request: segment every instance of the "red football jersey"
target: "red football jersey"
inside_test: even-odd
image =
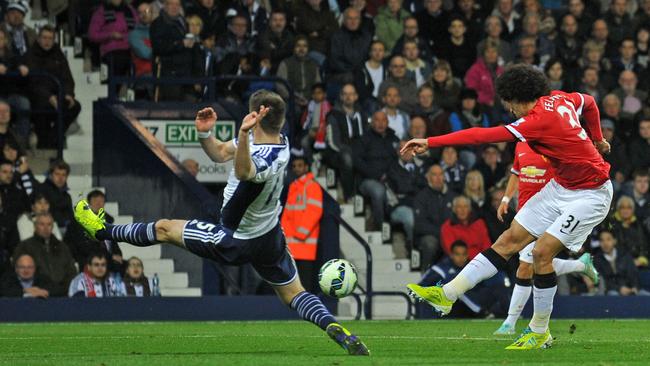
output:
[[[599,126],[599,121],[595,117],[588,118],[587,123],[588,134],[581,126],[579,118],[583,113],[583,109],[588,109],[597,116],[597,107],[590,97],[590,104],[586,105],[584,96],[579,93],[567,93],[560,91],[553,91],[550,96],[541,97],[529,114],[505,127],[517,138],[523,142],[528,142],[532,150],[548,158],[555,172],[555,179],[559,184],[568,189],[589,189],[599,187],[609,179],[609,172],[610,166],[602,157],[595,147],[589,136],[599,136],[601,131],[596,131]]]
[[[549,160],[545,157],[533,151],[527,143],[523,142],[518,142],[515,149],[514,161],[511,172],[519,177],[518,192],[519,190],[518,206],[517,210],[520,210],[529,199],[538,192],[555,176]]]

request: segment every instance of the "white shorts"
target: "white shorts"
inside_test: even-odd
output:
[[[569,190],[563,187],[553,179],[533,196],[515,216],[515,220],[527,230],[531,235],[538,238],[545,232],[560,240],[566,248],[573,252],[578,252],[594,228],[604,220],[608,215],[613,195],[612,184],[609,180],[600,187],[592,189]]]
[[[519,252],[519,259],[522,263],[523,262],[530,264],[533,264],[533,256],[532,252],[535,245],[535,241],[534,241],[530,243],[527,246]]]

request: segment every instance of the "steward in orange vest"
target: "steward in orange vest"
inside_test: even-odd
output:
[[[290,184],[286,204],[281,219],[281,225],[284,231],[289,249],[295,260],[316,261],[317,245],[320,229],[320,221],[323,211],[323,194],[321,186],[314,179],[313,173],[309,172],[301,176]],[[303,159],[295,159],[299,161]]]

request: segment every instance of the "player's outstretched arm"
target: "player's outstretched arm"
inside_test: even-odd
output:
[[[233,159],[235,150],[235,148],[231,142],[221,142],[212,135],[212,131],[217,120],[217,114],[212,108],[208,107],[203,109],[198,112],[195,121],[195,126],[199,134],[199,140],[203,149],[212,161],[222,163]]]
[[[439,136],[431,137],[427,139],[414,139],[409,141],[401,150],[401,154],[420,154],[425,152],[427,148],[432,148],[446,146],[469,145],[474,145],[490,143],[505,142],[511,142],[516,140],[515,136],[510,133],[504,126],[496,126],[498,127],[482,128],[476,127]]]
[[[239,131],[237,146],[234,155],[235,156],[234,165],[235,175],[238,179],[243,181],[252,179],[256,173],[256,168],[251,159],[249,144],[249,132],[265,117],[269,110],[269,107],[260,106],[259,112],[254,111],[245,116]]]
[[[596,101],[591,95],[585,94],[580,94],[584,100],[584,104],[582,110],[582,116],[585,121],[585,128],[588,135],[594,143],[597,149],[601,154],[605,154],[609,153],[611,148],[609,143],[603,138],[600,122],[600,113]]]

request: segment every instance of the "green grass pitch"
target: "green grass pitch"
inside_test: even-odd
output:
[[[494,337],[490,334],[498,327],[499,321],[432,320],[428,321],[375,321],[341,322],[362,337],[371,350],[372,356],[364,358],[348,356],[314,325],[298,321],[247,322],[168,322],[12,324],[0,324],[0,365],[290,365],[464,365],[471,364],[514,365],[527,363],[537,365],[573,365],[650,364],[650,320],[565,320],[551,322],[551,330],[556,340],[553,348],[547,350],[525,351],[506,351],[502,349],[512,341],[512,337]],[[569,331],[573,323],[577,327],[573,335]],[[519,326],[523,327],[526,322],[520,321]]]

